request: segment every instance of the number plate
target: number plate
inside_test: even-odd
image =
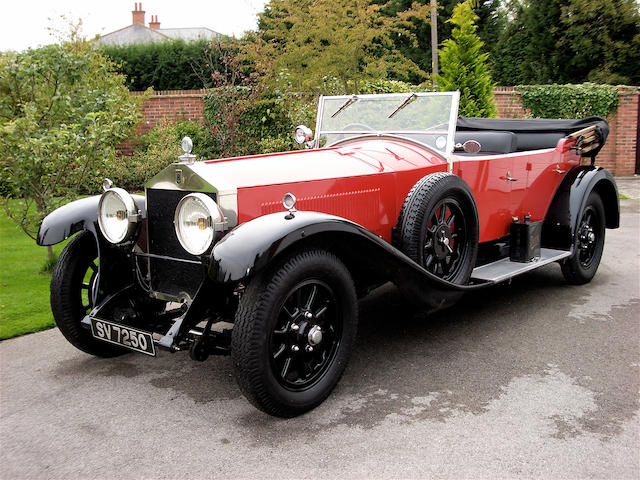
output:
[[[94,318],[90,318],[92,335],[96,338],[107,342],[117,344],[138,352],[149,355],[155,356],[155,350],[152,336],[150,333],[117,324]]]

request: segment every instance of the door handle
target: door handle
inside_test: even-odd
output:
[[[511,177],[510,171],[508,171],[506,175],[506,181],[514,182],[518,180],[519,179]]]
[[[565,172],[565,170],[561,170],[559,166],[559,164],[557,164],[555,169],[553,171],[556,173],[560,174],[564,174]]]

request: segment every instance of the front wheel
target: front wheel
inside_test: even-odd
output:
[[[72,238],[62,252],[53,270],[50,291],[50,298],[53,316],[60,331],[69,342],[77,348],[92,355],[103,357],[113,357],[126,352],[128,350],[94,339],[89,330],[80,325],[83,318],[90,312],[94,305],[94,288],[97,283],[98,268],[97,259],[98,255],[95,239],[89,231],[83,231]]]
[[[238,383],[243,394],[258,408],[269,414],[282,417],[292,417],[303,413],[322,403],[338,382],[347,364],[355,338],[357,325],[357,300],[354,286],[348,270],[336,256],[323,250],[304,250],[290,257],[265,274],[251,281],[241,299],[233,327],[231,351]]]
[[[595,192],[591,192],[581,213],[575,234],[573,255],[564,261],[561,265],[561,269],[566,281],[572,284],[580,285],[590,282],[597,271],[603,252],[605,237],[605,220],[604,207],[600,196]]]

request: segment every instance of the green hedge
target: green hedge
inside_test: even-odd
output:
[[[123,46],[103,46],[99,49],[118,64],[120,73],[126,75],[128,89],[135,91],[144,91],[151,86],[156,90],[186,90],[203,88],[203,82],[196,72],[211,60],[205,57],[205,48],[209,42],[205,40],[187,42],[179,40]],[[206,70],[215,71],[219,65],[209,65]]]
[[[529,109],[533,117],[542,118],[581,118],[592,116],[606,117],[617,109],[619,98],[618,88],[614,86],[589,83],[575,85],[571,84],[565,85],[522,85],[515,87],[522,100],[523,108]]]

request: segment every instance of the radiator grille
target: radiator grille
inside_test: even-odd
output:
[[[204,277],[204,268],[201,264],[187,263],[172,259],[194,260],[199,261],[198,257],[190,254],[181,246],[176,234],[173,221],[176,207],[181,199],[190,192],[174,190],[146,189],[147,215],[148,249],[150,254],[171,257],[167,259],[149,258],[149,265],[152,290],[176,296],[186,293],[192,297]],[[215,200],[215,194],[207,194]]]

